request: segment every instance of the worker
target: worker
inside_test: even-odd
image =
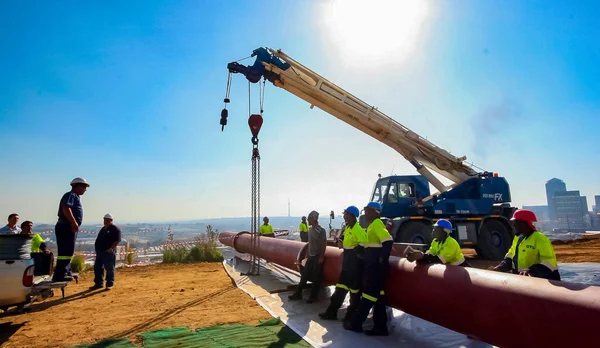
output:
[[[358,306],[360,299],[360,285],[362,277],[364,250],[367,240],[366,232],[357,221],[360,214],[359,209],[354,206],[350,206],[344,210],[343,218],[346,224],[343,240],[342,268],[333,294],[331,297],[329,306],[325,312],[318,315],[323,319],[330,320],[337,320],[337,313],[343,303],[348,292],[350,292],[350,302],[343,321],[351,321],[353,315]]]
[[[287,298],[292,301],[302,299],[302,291],[308,280],[311,280],[312,284],[311,292],[307,303],[311,303],[316,302],[321,283],[321,272],[324,259],[324,255],[327,244],[327,234],[324,228],[320,226],[318,222],[319,214],[317,211],[312,211],[308,216],[308,222],[311,227],[308,233],[308,256],[304,267],[301,272],[301,279],[294,293]]]
[[[308,242],[308,234],[309,228],[306,220],[306,216],[302,216],[300,225],[299,226],[300,235],[302,243],[303,242]]]
[[[19,220],[19,215],[15,213],[13,213],[9,215],[7,220],[8,224],[1,228],[0,229],[0,234],[18,234],[22,232],[20,227],[17,225]]]
[[[438,219],[434,225],[433,230],[433,240],[429,249],[424,255],[421,251],[409,250],[407,253],[407,259],[412,262],[417,260],[417,263],[441,263],[447,265],[454,265],[466,267],[470,267],[471,266],[465,259],[458,242],[450,235],[453,228],[451,222],[445,219]]]
[[[58,220],[55,226],[55,231],[58,255],[53,277],[53,281],[68,281],[72,280],[71,267],[71,259],[74,253],[76,239],[78,230],[83,221],[83,210],[80,198],[86,191],[90,185],[85,179],[78,177],[71,180],[71,190],[63,195],[59,203],[58,216]]]
[[[511,220],[516,232],[512,245],[504,259],[498,266],[488,268],[491,270],[506,272],[528,276],[560,281],[561,279],[557,265],[557,261],[553,247],[547,236],[537,230],[533,222],[537,222],[536,214],[531,211],[523,209],[515,211]]]
[[[40,235],[36,233],[32,237],[31,252],[33,253],[42,252],[46,254],[51,253],[43,239]],[[26,235],[32,235],[32,229],[33,225],[32,221],[24,221],[21,225],[21,230],[22,230],[21,234]]]
[[[262,237],[274,237],[274,233],[272,225],[269,224],[269,218],[265,216],[263,219],[263,225],[260,226],[260,233]]]
[[[120,228],[113,224],[113,218],[112,214],[108,213],[103,216],[104,225],[98,233],[95,243],[95,248],[96,256],[94,264],[94,285],[89,289],[92,290],[100,289],[103,287],[104,279],[104,271],[106,271],[106,290],[111,290],[114,285],[114,280],[116,257],[116,250],[117,246],[121,240],[121,232]]]
[[[387,276],[389,258],[393,244],[393,240],[386,228],[380,217],[382,207],[380,203],[376,202],[371,202],[364,208],[367,225],[367,243],[365,246],[364,288],[362,290],[362,295],[357,309],[350,322],[344,322],[345,329],[357,332],[362,332],[362,326],[373,306],[373,317],[374,325],[373,329],[365,331],[366,335],[381,336],[388,336],[387,323],[387,318],[384,289]]]

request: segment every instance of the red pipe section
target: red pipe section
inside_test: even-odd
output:
[[[389,306],[488,343],[502,347],[582,347],[594,345],[597,340],[596,331],[600,322],[600,287],[554,281],[463,267],[436,265],[419,265],[392,256],[385,290]],[[273,238],[260,238],[260,244],[252,249],[250,234],[243,233],[222,232],[219,237],[220,242],[233,248],[240,253],[249,253],[290,269],[299,270],[297,263],[304,257],[307,243]],[[341,250],[327,246],[323,268],[324,283],[331,285],[336,283],[341,267]]]

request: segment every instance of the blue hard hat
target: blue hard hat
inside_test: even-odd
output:
[[[382,205],[378,202],[369,202],[365,208],[371,208],[377,210],[379,212],[381,212],[382,208]]]
[[[300,219],[305,220],[306,218],[306,216],[302,216],[302,218]]]
[[[345,212],[347,212],[353,215],[358,218],[360,215],[360,210],[355,206],[350,206],[345,209]]]
[[[263,221],[265,221],[269,219],[266,215],[263,219]]]
[[[440,227],[444,229],[447,233],[451,233],[453,227],[452,226],[451,222],[445,219],[440,219],[435,222],[434,227]]]

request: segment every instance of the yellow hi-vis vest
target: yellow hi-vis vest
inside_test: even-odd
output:
[[[299,231],[302,232],[308,232],[309,230],[309,228],[307,224],[302,222],[301,222],[299,226]]]
[[[387,230],[386,227],[380,218],[376,218],[373,222],[371,222],[367,228],[367,244],[364,246],[367,248],[382,248],[382,243],[393,240],[391,236]]]
[[[32,239],[31,250],[31,252],[39,252],[40,250],[39,248],[44,241],[42,237],[38,234],[35,234]]]
[[[519,245],[519,236],[515,236],[511,247],[506,255],[506,258],[513,259],[518,254],[517,259],[519,272],[527,270],[533,265],[538,264],[544,265],[552,271],[558,270],[555,253],[551,243],[547,236],[537,230],[528,237],[523,239]],[[514,261],[512,264],[514,270]]]
[[[433,240],[429,249],[425,254],[430,254],[436,256],[441,260],[443,264],[458,265],[462,264],[465,260],[464,256],[461,251],[460,246],[456,240],[452,236],[447,236],[444,242],[440,242],[437,238]]]
[[[348,225],[344,230],[343,245],[343,249],[353,249],[357,246],[360,245],[364,247],[367,241],[367,236],[366,232],[357,221],[351,229]]]
[[[269,224],[265,225],[264,223],[260,228],[260,234],[273,234],[273,227]]]

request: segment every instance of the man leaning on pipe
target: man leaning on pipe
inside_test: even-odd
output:
[[[374,328],[365,332],[367,335],[382,336],[388,335],[387,324],[387,316],[385,302],[384,290],[387,274],[389,258],[393,244],[393,240],[386,227],[380,218],[382,207],[380,203],[376,202],[370,202],[364,209],[367,222],[369,224],[367,228],[367,243],[365,246],[365,266],[364,271],[365,279],[363,291],[358,308],[353,317],[351,322],[344,322],[344,329],[362,333],[362,325],[366,319],[373,306],[373,314]]]
[[[542,233],[537,231],[533,223],[537,221],[535,214],[530,210],[522,209],[516,211],[511,219],[516,231],[512,245],[504,259],[499,265],[490,267],[489,270],[494,270],[504,272],[510,272],[521,275],[548,279],[551,280],[561,280],[558,270],[556,257],[551,243],[547,236]]]
[[[347,293],[350,292],[350,303],[346,311],[344,321],[351,321],[352,317],[358,306],[360,299],[360,289],[363,267],[363,254],[367,239],[365,230],[361,227],[357,220],[360,214],[359,209],[354,206],[350,206],[344,210],[343,218],[346,224],[343,239],[343,249],[342,269],[328,308],[325,312],[318,315],[323,319],[330,320],[337,320],[337,313],[343,303]]]
[[[321,283],[321,272],[324,259],[324,255],[327,244],[327,237],[325,229],[318,224],[319,213],[313,210],[308,216],[308,222],[311,227],[308,232],[308,257],[304,269],[302,270],[301,279],[294,293],[288,297],[291,300],[302,300],[302,291],[309,279],[312,281],[312,287],[309,299],[308,298],[307,303],[311,303],[316,302]]]

